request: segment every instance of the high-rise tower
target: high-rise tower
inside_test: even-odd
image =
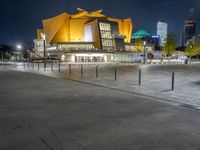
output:
[[[185,22],[183,27],[182,30],[181,45],[182,46],[186,46],[187,41],[193,37],[196,33],[196,24],[194,20],[192,19],[187,19]]]
[[[168,32],[168,24],[166,22],[162,21],[158,21],[157,26],[157,35],[161,36],[160,37],[160,45],[163,46],[164,46],[164,45],[166,42],[166,40]]]

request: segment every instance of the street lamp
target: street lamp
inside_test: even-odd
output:
[[[19,44],[16,46],[18,50],[21,50],[22,48],[23,47]]]
[[[143,60],[143,64],[145,64],[146,59],[145,61],[146,57],[146,41],[143,42],[144,46],[144,53]]]
[[[43,41],[43,45],[44,53],[43,52],[44,58],[44,70],[46,67],[46,36],[43,32],[42,37]]]
[[[18,44],[17,43],[16,47],[18,51],[21,51],[22,47],[22,45]],[[17,61],[17,51],[15,51],[15,61]]]

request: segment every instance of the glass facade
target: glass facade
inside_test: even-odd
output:
[[[113,44],[113,40],[111,26],[109,23],[104,23],[100,22],[99,24],[100,30],[101,39],[102,47],[103,49],[107,49],[108,50],[113,49],[114,45]]]
[[[67,43],[65,44],[58,44],[58,50],[69,50],[67,51],[72,50],[94,50],[95,48],[93,44],[91,43],[68,43],[70,44]]]

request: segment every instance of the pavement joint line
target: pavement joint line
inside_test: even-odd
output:
[[[189,109],[195,110],[200,112],[200,107],[187,103],[182,103],[181,106]]]
[[[141,98],[143,98],[150,99],[155,101],[155,100],[163,103],[170,104],[178,106],[181,106],[181,103],[171,99],[164,99],[164,102],[162,99],[161,101],[159,97],[155,97],[150,95],[144,94],[137,92],[139,93],[135,92],[132,92],[125,90],[117,88],[114,88],[112,87],[99,84],[91,83],[92,82],[87,82],[75,79],[70,78],[66,78],[64,79],[70,80],[72,81],[81,83],[94,86],[106,88],[113,90],[122,92],[130,94],[132,94]]]
[[[47,149],[54,150],[48,142],[34,130],[31,125],[26,122],[23,117],[20,117],[21,119],[29,130],[40,139],[41,142],[49,148]]]

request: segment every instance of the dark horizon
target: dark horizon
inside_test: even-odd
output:
[[[50,1],[46,0],[40,1],[39,0],[31,1],[20,0],[17,2],[10,0],[1,0],[1,7],[0,11],[2,23],[0,25],[0,44],[6,44],[13,45],[20,44],[29,46],[33,46],[33,39],[36,38],[36,34],[37,29],[42,28],[42,19],[50,18],[64,12],[72,13],[76,13],[76,8],[79,7],[89,11],[97,10],[102,8],[104,14],[110,17],[123,18],[132,18],[133,24],[133,32],[141,28],[147,30],[151,34],[156,34],[156,22],[160,20],[164,20],[168,23],[169,33],[174,33],[179,41],[180,32],[181,27],[186,19],[188,19],[191,15],[197,23],[197,34],[199,30],[200,19],[198,15],[200,12],[199,0],[193,0],[189,1],[185,0],[179,1],[181,0],[172,1],[174,0],[162,1],[150,0],[146,2],[145,0],[138,1],[134,0],[124,0],[123,3],[117,2],[113,0],[107,1],[106,0],[96,1],[89,0],[83,1],[78,0],[74,2],[72,0]],[[177,44],[179,44],[178,40]]]

